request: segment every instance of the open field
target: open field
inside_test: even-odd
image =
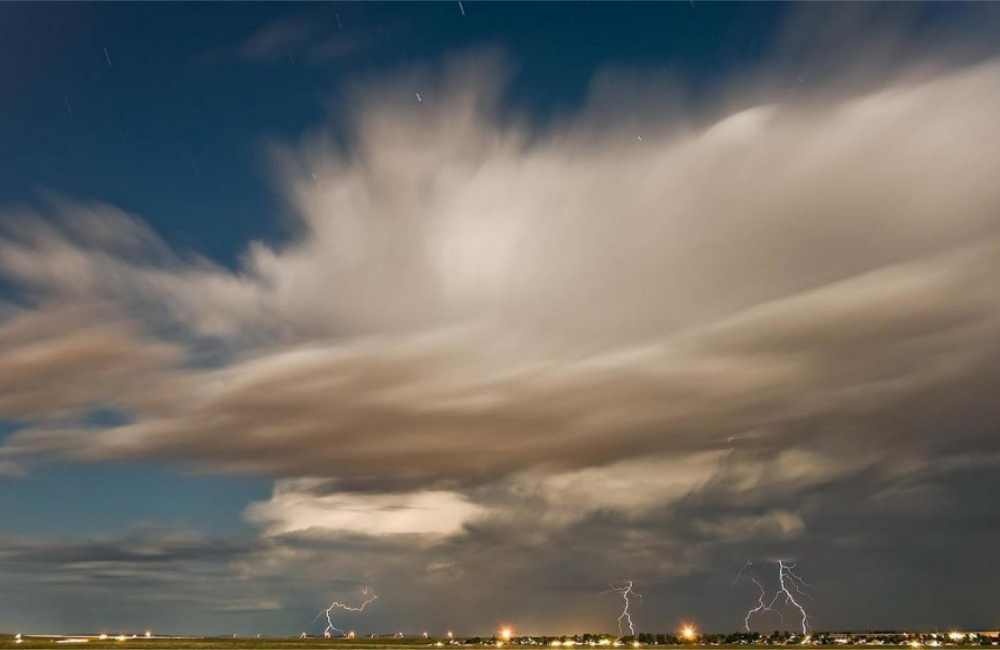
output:
[[[29,650],[35,648],[49,648],[84,647],[98,650],[108,648],[119,650],[130,647],[134,650],[173,650],[177,649],[192,650],[292,650],[299,649],[322,650],[326,649],[347,650],[414,650],[418,648],[434,648],[433,642],[421,638],[407,639],[358,640],[284,637],[255,638],[207,637],[144,639],[129,639],[123,642],[111,638],[105,639],[89,638],[86,643],[65,643],[66,639],[74,637],[56,637],[26,636],[18,644],[12,635],[0,636],[0,648],[14,650]]]
[[[195,650],[243,650],[251,648],[255,650],[293,650],[297,649],[324,650],[414,650],[418,648],[434,648],[435,641],[421,638],[358,640],[313,638],[301,639],[294,637],[264,637],[260,638],[238,637],[206,637],[140,638],[117,641],[113,636],[106,639],[96,639],[83,634],[79,637],[65,637],[25,636],[18,644],[12,635],[2,635],[0,639],[0,649],[29,650],[35,648],[49,648],[84,647],[98,650],[108,648],[123,650],[130,647],[134,650],[172,650],[176,649]],[[73,643],[67,641],[72,638],[87,638],[86,642]]]

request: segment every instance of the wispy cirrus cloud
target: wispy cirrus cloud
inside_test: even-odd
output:
[[[328,16],[300,15],[285,18],[262,25],[247,38],[237,49],[239,57],[252,62],[270,62],[288,57],[314,63],[326,62],[352,55],[370,46],[375,36],[370,34],[365,38],[352,31],[346,31]]]
[[[296,50],[306,43],[316,34],[318,27],[315,21],[311,21],[303,17],[293,17],[284,19],[263,25],[250,35],[240,48],[240,52],[245,58],[253,60],[271,59],[283,56],[289,52]]]

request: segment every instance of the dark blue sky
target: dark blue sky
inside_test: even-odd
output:
[[[5,4],[2,10],[4,105],[0,135],[7,151],[0,187],[0,201],[28,201],[47,190],[107,201],[141,214],[171,242],[229,262],[250,238],[280,236],[280,203],[269,185],[269,168],[262,148],[268,139],[292,140],[323,123],[336,109],[343,85],[418,61],[432,64],[453,53],[497,46],[510,53],[517,69],[510,100],[541,119],[559,111],[572,111],[579,105],[596,70],[614,65],[675,71],[698,87],[756,63],[780,25],[781,5],[612,3],[604,4],[470,4],[463,18],[456,2],[415,4],[338,3],[295,5],[268,2],[242,5],[137,4],[41,6]],[[292,42],[260,57],[241,57],[240,50],[256,31],[282,21],[310,26],[317,40],[346,44],[328,56],[310,55],[306,43]]]
[[[855,562],[879,573],[877,594],[945,576],[929,544],[878,562],[894,535],[920,534],[953,503],[950,523],[970,539],[933,540],[965,558],[954,571],[968,581],[995,536],[996,517],[969,476],[988,482],[996,449],[996,408],[975,397],[996,371],[978,366],[935,388],[933,415],[955,418],[929,434],[914,405],[930,405],[923,383],[883,413],[866,403],[819,409],[916,365],[931,369],[942,353],[917,333],[953,334],[952,321],[989,308],[927,298],[928,311],[878,308],[910,293],[890,276],[878,300],[856,308],[838,331],[789,331],[779,344],[761,335],[759,360],[800,343],[820,369],[802,376],[795,387],[824,386],[782,415],[775,386],[731,387],[729,378],[770,377],[778,364],[749,373],[718,361],[745,343],[712,339],[792,300],[907,263],[927,264],[994,236],[990,155],[961,148],[995,134],[971,107],[989,111],[999,11],[989,4],[589,3],[465,3],[418,3],[0,3],[0,354],[13,359],[0,401],[0,561],[17,568],[28,600],[0,600],[0,629],[157,625],[219,633],[250,623],[282,634],[309,625],[313,605],[383,575],[364,562],[398,572],[407,547],[395,534],[448,535],[411,556],[429,575],[402,582],[437,595],[467,570],[497,581],[536,580],[549,619],[507,593],[468,604],[558,632],[604,620],[607,608],[587,595],[597,583],[639,571],[664,618],[693,613],[720,629],[731,624],[727,606],[695,594],[699,584],[723,585],[747,557],[803,556],[829,581]],[[432,81],[457,62],[471,66],[475,94],[501,85],[496,111],[456,136],[382,89],[363,103],[357,93],[419,66]],[[919,592],[875,615],[867,602],[828,603],[823,626],[987,624],[972,587],[940,620],[926,620],[940,603]],[[617,366],[640,345],[679,335],[682,348],[701,330],[717,355],[691,371],[697,387],[646,385],[670,373]],[[520,368],[544,361],[566,372],[547,382],[496,391],[525,409],[491,415],[479,438],[474,412],[496,395],[427,425],[427,418]],[[581,440],[548,438],[648,408],[642,397],[685,405],[713,380],[739,414],[716,420],[715,408],[676,420],[659,412]],[[501,324],[481,357],[465,359],[466,345],[405,368],[413,337],[471,323],[470,315]],[[667,462],[637,473],[684,476],[690,490],[637,484],[670,507],[564,488],[616,482],[618,464]],[[159,589],[181,601],[177,585],[216,581],[219,591],[199,587],[192,608],[147,615],[106,595],[122,584],[123,597]],[[467,392],[432,394],[410,412],[363,410],[388,398],[363,391],[409,380],[392,399],[477,375]],[[373,613],[380,626],[448,621],[384,582],[386,614]],[[85,588],[39,588],[34,572],[70,579],[88,561],[108,608],[74,609]],[[460,126],[460,91],[447,79],[404,92]],[[504,536],[524,516],[547,523],[547,545],[589,542],[558,558]],[[290,150],[321,178],[305,191],[279,172],[272,145]],[[840,122],[898,94],[899,119],[871,127]],[[622,373],[608,387],[585,377],[576,396],[567,387],[590,357]],[[506,221],[465,229],[497,212],[537,234],[503,248]],[[438,508],[442,529],[393,520],[384,513]],[[358,224],[390,224],[359,245],[339,216],[358,210]],[[270,379],[303,358],[332,365],[314,381],[301,374]],[[457,259],[444,282],[424,262],[441,248]],[[108,208],[84,210],[92,201],[120,209],[155,233],[137,235]],[[734,496],[720,486],[720,467],[756,487]],[[478,188],[474,196],[440,190],[455,174]],[[510,68],[509,82],[492,79],[496,52]],[[595,85],[609,80],[623,91],[593,99]],[[371,540],[346,512],[368,512]],[[492,624],[491,615],[469,615],[470,633]],[[537,240],[553,266],[531,267]],[[897,75],[927,82],[913,98]],[[604,395],[617,407],[582,417]],[[550,490],[571,514],[547,512]],[[703,139],[671,135],[675,119]],[[261,376],[262,390],[225,392]],[[848,503],[894,503],[857,514]],[[411,437],[430,440],[426,452],[406,446]],[[845,336],[860,321],[885,325]],[[492,149],[507,137],[533,145]],[[531,472],[551,472],[566,481],[546,483]],[[341,151],[321,141],[319,131],[332,133]],[[452,232],[448,215],[469,209]],[[963,337],[950,350],[975,348]]]

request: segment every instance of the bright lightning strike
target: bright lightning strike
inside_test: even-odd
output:
[[[631,636],[635,636],[635,630],[630,610],[631,603],[630,598],[632,596],[641,597],[641,594],[633,592],[633,581],[629,580],[619,586],[612,586],[610,591],[621,594],[624,602],[623,609],[617,620],[619,635],[623,635],[623,623],[627,625]]]
[[[335,626],[332,619],[332,614],[333,610],[338,609],[351,612],[363,612],[373,602],[379,597],[372,590],[369,594],[369,589],[366,585],[362,590],[362,594],[364,598],[363,602],[357,607],[353,607],[338,601],[331,603],[329,607],[321,611],[317,617],[325,615],[327,623],[324,633],[324,637],[328,638],[332,637],[334,632],[344,634],[344,631]]]
[[[751,632],[750,621],[754,614],[763,611],[770,611],[770,608],[764,603],[765,595],[765,590],[763,586],[757,578],[751,576],[752,582],[758,587],[759,593],[757,606],[749,610],[748,611],[745,617],[745,628],[747,632]]]
[[[806,595],[803,586],[809,586],[794,570],[796,566],[794,563],[787,563],[783,560],[777,560],[778,570],[779,588],[768,608],[783,594],[786,603],[795,607],[801,613],[801,627],[803,636],[808,634],[808,616],[806,610],[794,596],[793,591],[802,596]]]
[[[757,605],[747,611],[744,620],[746,632],[751,632],[751,620],[754,615],[761,612],[771,611],[770,606],[765,603],[766,591],[762,583],[753,574],[748,574],[748,578],[758,587],[758,594]],[[734,581],[734,584],[739,581],[747,569],[752,567],[752,562],[748,561],[739,571]]]

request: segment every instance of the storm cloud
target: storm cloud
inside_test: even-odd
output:
[[[0,473],[28,472],[35,463],[161,461],[199,470],[274,476],[274,495],[247,508],[247,519],[262,529],[255,572],[304,576],[325,554],[310,545],[359,543],[340,575],[395,583],[397,605],[421,606],[404,586],[443,597],[468,579],[540,591],[490,605],[538,628],[527,607],[543,607],[560,626],[582,625],[604,605],[565,598],[554,583],[587,594],[620,575],[588,568],[619,566],[646,576],[656,594],[704,575],[706,564],[741,565],[729,553],[762,558],[810,547],[814,557],[880,553],[886,540],[900,541],[959,500],[973,505],[950,525],[967,526],[975,550],[993,536],[967,476],[989,477],[1000,462],[995,391],[1000,379],[1000,147],[995,147],[1000,100],[1000,62],[905,71],[874,87],[728,101],[691,115],[664,101],[662,117],[609,117],[599,83],[581,114],[544,128],[504,111],[504,61],[488,56],[454,63],[439,75],[418,70],[355,90],[344,139],[324,130],[270,151],[297,236],[282,245],[252,241],[234,270],[166,244],[139,218],[105,205],[58,200],[22,214],[0,237],[0,273],[19,293],[0,321],[0,415],[20,423],[0,448]],[[919,541],[887,563],[887,572],[919,559],[929,546]],[[116,413],[111,423],[89,417],[98,408]],[[388,568],[361,569],[370,555]],[[144,556],[105,560],[133,565]]]

